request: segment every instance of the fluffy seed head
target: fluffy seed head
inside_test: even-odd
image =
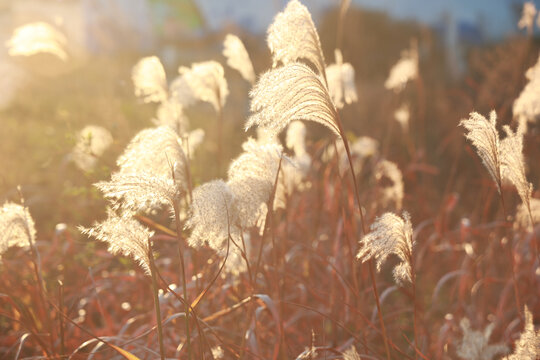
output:
[[[513,114],[518,120],[521,128],[523,126],[523,131],[527,133],[527,123],[536,121],[540,116],[540,57],[534,66],[527,70],[526,75],[528,82],[518,97],[514,102],[513,107]]]
[[[405,85],[410,81],[416,79],[418,76],[418,50],[415,42],[413,42],[411,48],[402,52],[400,60],[393,66],[385,83],[385,88],[399,92],[404,89]]]
[[[215,61],[207,61],[192,64],[191,68],[181,67],[179,69],[180,76],[171,84],[171,90],[172,94],[182,105],[187,106],[198,100],[210,103],[218,113],[222,109],[224,105],[229,92],[226,80],[224,76],[224,71],[222,65]]]
[[[234,69],[238,71],[244,79],[252,84],[254,83],[256,78],[252,63],[250,59],[249,55],[242,41],[236,36],[228,33],[224,41],[224,45],[223,54],[227,60],[227,65]]]
[[[350,348],[343,353],[343,360],[361,360],[361,358],[356,349],[355,346],[351,346]]]
[[[129,257],[135,260],[141,267],[147,275],[150,275],[150,264],[148,239],[155,233],[142,225],[130,216],[126,214],[119,216],[110,210],[107,219],[101,223],[97,223],[91,228],[78,228],[82,233],[88,236],[93,237],[97,240],[108,244],[108,251],[115,255],[121,255]]]
[[[391,184],[383,184],[378,198],[378,202],[384,209],[390,206],[394,206],[397,210],[401,210],[404,196],[404,187],[402,174],[397,165],[390,161],[386,160],[382,160],[377,163],[375,170],[375,177],[380,182],[384,179],[389,180]]]
[[[235,197],[237,206],[239,211],[239,223],[242,228],[247,228],[255,226],[260,217],[265,215],[262,205],[267,203],[272,192],[276,177],[282,152],[281,146],[277,144],[261,144],[251,139],[242,145],[244,152],[231,163],[228,172],[228,184]]]
[[[170,206],[179,198],[179,189],[172,177],[167,178],[159,176],[153,176],[149,173],[133,174],[114,173],[109,182],[100,182],[94,185],[103,193],[105,198],[112,200],[116,208],[120,207],[136,211],[142,210],[146,211],[163,206]]]
[[[530,209],[531,213],[529,216],[529,210],[526,203],[522,203],[517,207],[515,220],[514,225],[514,229],[526,229],[531,230],[534,224],[540,223],[540,199],[531,198],[530,201]],[[533,224],[531,224],[531,215],[532,217]]]
[[[165,126],[160,127],[145,129],[139,132],[131,141],[124,152],[117,161],[117,164],[120,168],[119,172],[122,174],[147,174],[167,178],[171,178],[171,168],[177,162],[181,164],[186,164],[185,156],[179,139],[175,132],[170,128]],[[184,177],[179,177],[175,179],[180,185],[185,184]]]
[[[306,128],[302,121],[293,121],[287,126],[286,138],[285,143],[287,148],[291,150],[295,153],[295,156],[299,156],[306,153],[306,146],[305,142],[306,132]]]
[[[325,63],[318,34],[308,9],[297,0],[290,0],[284,11],[277,14],[267,32],[267,42],[270,50],[273,56],[273,67],[277,66],[278,62],[285,64],[293,63],[301,59],[306,59],[314,65],[319,75],[325,77]]]
[[[465,136],[472,144],[476,148],[477,152],[486,168],[497,186],[498,191],[501,192],[501,166],[500,151],[499,136],[496,127],[496,123],[497,117],[495,111],[491,111],[489,120],[484,117],[480,114],[475,112],[470,113],[469,118],[461,121],[460,125],[464,127],[468,132]]]
[[[99,126],[91,125],[85,127],[78,133],[76,145],[74,147],[71,154],[74,162],[77,167],[84,171],[89,171],[94,168],[97,163],[98,158],[106,151],[113,142],[113,138],[108,130]]]
[[[403,212],[403,218],[388,212],[377,218],[370,228],[370,232],[361,239],[360,243],[362,247],[356,256],[364,262],[374,257],[376,260],[377,270],[380,271],[382,265],[386,259],[390,254],[395,254],[400,258],[401,262],[394,268],[393,272],[395,281],[399,284],[406,282],[411,282],[414,275],[412,272],[412,252],[414,244],[412,236],[413,232],[410,216],[407,212]]]
[[[357,101],[358,99],[355,82],[354,80],[355,74],[354,69],[350,63],[343,63],[342,55],[340,50],[336,48],[335,53],[336,63],[329,65],[326,69],[326,75],[328,83],[328,89],[333,101],[337,108],[342,108],[346,104],[350,104]]]
[[[516,188],[524,204],[530,203],[533,187],[527,180],[525,172],[525,163],[523,153],[523,134],[520,128],[514,133],[509,126],[505,126],[504,130],[507,136],[500,143],[501,171],[503,178],[510,181]]]
[[[499,344],[489,345],[489,341],[495,325],[494,322],[488,325],[483,332],[472,330],[470,326],[470,321],[465,318],[460,321],[460,326],[463,332],[463,337],[458,346],[457,355],[461,358],[467,360],[492,360],[498,355],[504,354],[508,352],[508,348],[503,344]]]
[[[35,242],[36,232],[34,222],[27,208],[23,206],[14,203],[6,202],[0,209],[0,258],[9,247],[15,246],[25,248],[27,248]]]
[[[203,129],[196,129],[189,132],[183,139],[182,144],[184,152],[187,156],[189,153],[189,157],[192,158],[195,151],[203,141],[205,137],[205,133]]]
[[[44,22],[36,22],[21,26],[15,29],[13,34],[6,44],[10,56],[30,56],[42,53],[47,53],[55,56],[64,61],[68,60],[68,55],[65,49],[67,40],[62,33],[50,25]]]
[[[518,27],[521,29],[527,29],[527,31],[530,35],[532,33],[534,25],[534,19],[537,13],[537,10],[534,3],[530,1],[529,2],[525,2],[523,5],[522,15],[518,23]]]
[[[191,247],[199,248],[206,244],[216,251],[221,253],[226,245],[229,234],[235,239],[239,237],[240,230],[237,226],[238,220],[238,213],[234,196],[227,183],[221,180],[214,180],[197,187],[193,192],[193,200],[191,205],[190,214],[185,227],[191,230],[191,235],[188,241]]]
[[[269,132],[275,134],[280,133],[292,120],[301,120],[314,121],[326,126],[339,136],[339,130],[336,122],[337,112],[322,79],[307,66],[300,63],[292,63],[282,67],[271,70],[262,75],[250,94],[252,100],[251,107],[253,114],[246,123],[246,130],[255,125],[265,128]]]
[[[189,120],[185,114],[183,107],[176,97],[172,97],[164,101],[160,104],[157,110],[156,117],[151,121],[157,126],[167,126],[173,129],[177,135],[181,135],[185,134],[189,128]]]
[[[409,127],[410,113],[409,105],[407,103],[403,103],[394,113],[394,117],[396,120],[400,125],[402,129],[405,133],[408,132]]]
[[[145,102],[156,102],[161,103],[167,100],[168,96],[168,89],[165,71],[161,62],[156,56],[150,56],[139,60],[132,70],[132,79],[135,89],[135,95],[141,98]]]
[[[524,309],[525,319],[525,325],[524,329],[515,345],[515,349],[512,354],[504,358],[503,360],[534,360],[540,358],[540,330],[535,332],[535,327],[533,321],[533,316],[526,305]]]

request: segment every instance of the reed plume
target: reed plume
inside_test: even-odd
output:
[[[385,83],[385,87],[396,92],[401,92],[409,81],[416,79],[418,76],[418,50],[416,41],[412,41],[409,49],[403,51],[400,59],[391,69],[388,77]]]
[[[517,118],[519,125],[526,134],[528,128],[527,126],[529,122],[535,122],[540,116],[540,55],[535,65],[526,71],[525,76],[528,80],[528,81],[518,97],[513,104],[513,114],[515,118]]]
[[[369,233],[363,237],[360,241],[361,248],[356,257],[365,262],[375,257],[377,270],[380,271],[382,265],[390,254],[394,254],[398,256],[401,261],[398,265],[394,267],[393,273],[395,281],[399,284],[413,281],[412,264],[412,253],[414,245],[412,225],[410,220],[410,216],[407,212],[403,212],[402,218],[392,213],[387,212],[381,216],[376,218],[375,222],[371,225]]]
[[[355,73],[354,69],[350,63],[343,63],[343,57],[341,52],[339,49],[335,49],[335,63],[330,65],[326,69],[326,76],[328,83],[329,92],[334,103],[337,108],[342,108],[346,104],[350,104],[357,101],[358,99],[355,82]]]
[[[535,5],[532,1],[528,1],[523,4],[522,14],[520,19],[518,22],[518,27],[521,29],[526,29],[528,34],[531,35],[533,31],[534,27],[534,22],[537,12]]]
[[[16,28],[11,37],[6,43],[8,50],[9,56],[30,56],[42,53],[48,53],[64,61],[68,61],[68,55],[66,49],[67,41],[65,35],[49,24],[44,22],[34,22]]]
[[[460,123],[468,132],[465,136],[472,144],[476,149],[478,154],[487,170],[497,186],[497,190],[501,193],[502,187],[501,161],[500,154],[500,145],[499,136],[496,127],[497,116],[495,111],[491,111],[489,120],[484,117],[479,113],[473,112],[469,114],[469,119],[462,120]]]
[[[96,167],[98,158],[101,157],[113,142],[113,138],[110,132],[106,129],[102,127],[93,125],[90,125],[83,128],[77,135],[77,141],[71,153],[72,159],[77,167],[84,171],[89,171]]]
[[[383,183],[382,180],[385,179],[390,181],[390,185],[382,184],[377,201],[383,208],[394,206],[396,210],[401,210],[404,196],[404,186],[402,174],[397,165],[390,161],[383,159],[376,164],[375,171],[375,177],[379,183]]]
[[[256,77],[251,60],[247,51],[243,43],[240,38],[236,36],[231,34],[227,34],[224,41],[224,45],[223,54],[227,60],[227,65],[234,69],[238,71],[245,80],[252,84],[255,83]]]
[[[228,184],[236,199],[236,203],[239,213],[239,225],[243,228],[249,228],[255,226],[258,220],[266,217],[265,208],[272,192],[282,154],[282,149],[280,145],[276,144],[259,144],[254,139],[250,139],[242,145],[244,152],[231,163],[228,172]]]
[[[180,189],[171,177],[167,178],[158,176],[153,176],[148,173],[130,173],[126,174],[122,173],[113,173],[110,181],[96,183],[95,185],[104,195],[104,197],[110,199],[113,203],[116,209],[121,207],[135,211],[141,210],[146,211],[163,206],[170,206],[179,199],[180,193]]]
[[[361,356],[358,353],[355,347],[356,346],[351,346],[350,348],[343,353],[343,360],[361,360]]]
[[[292,63],[282,67],[271,70],[263,74],[250,93],[251,99],[251,109],[253,113],[246,123],[246,130],[254,125],[258,125],[274,135],[280,132],[293,120],[304,120],[317,122],[327,127],[340,137],[339,127],[337,123],[337,113],[323,80],[306,65],[299,63]]]
[[[523,203],[529,207],[533,189],[532,184],[527,181],[525,170],[525,163],[523,153],[523,135],[521,127],[514,133],[509,126],[503,126],[507,136],[500,142],[501,170],[503,178],[509,181],[515,186],[520,197]]]
[[[314,65],[319,75],[323,77],[325,84],[325,62],[318,34],[308,9],[297,0],[290,0],[283,12],[278,13],[269,27],[267,33],[267,42],[273,57],[273,66],[276,67],[280,62],[285,65],[296,62],[301,59],[306,59]]]
[[[519,204],[517,207],[514,225],[514,229],[525,229],[532,230],[534,225],[535,224],[540,223],[540,199],[531,198],[530,201],[530,209],[528,208],[526,203]],[[532,223],[530,222],[532,217]]]
[[[192,104],[196,101],[201,101],[210,103],[219,114],[224,106],[224,105],[229,92],[227,83],[224,74],[223,66],[215,61],[207,61],[205,62],[193,63],[190,68],[184,67],[180,67],[178,71],[180,75],[170,86],[171,95],[176,98],[182,105],[187,106]]]
[[[183,106],[176,97],[169,97],[168,99],[160,104],[157,110],[156,115],[151,121],[157,126],[167,126],[173,129],[178,135],[182,135],[186,134],[189,130],[189,118],[185,115]]]
[[[0,209],[0,258],[6,252],[8,248],[16,246],[27,249],[35,243],[36,235],[35,224],[27,208],[21,205],[9,202],[6,202]]]
[[[182,172],[176,174],[175,180],[180,184],[185,183],[184,175],[182,171],[186,163],[185,155],[181,145],[181,141],[173,130],[165,126],[155,128],[151,128],[142,130],[131,140],[123,154],[118,158],[117,162],[120,174],[145,174],[167,178],[171,178],[171,167],[176,163],[181,164],[178,168]]]
[[[533,320],[533,316],[526,305],[524,309],[525,321],[524,329],[515,345],[514,352],[510,355],[503,358],[503,360],[537,360],[540,356],[540,330],[535,331],[535,326]]]
[[[150,56],[139,60],[132,70],[132,79],[135,89],[135,95],[147,103],[152,102],[162,103],[166,101],[168,97],[168,86],[165,71],[161,62],[156,56]]]
[[[491,323],[485,328],[483,332],[474,330],[471,329],[470,322],[466,317],[460,321],[460,326],[463,332],[463,336],[457,348],[457,355],[461,358],[467,360],[492,360],[497,356],[508,352],[508,347],[503,344],[496,344],[490,345],[489,340],[493,331],[495,324]]]
[[[407,103],[403,103],[394,113],[394,117],[395,119],[400,125],[400,126],[405,134],[409,131],[410,111],[409,106]]]
[[[191,247],[198,248],[206,245],[218,252],[222,252],[226,244],[229,234],[237,240],[241,230],[237,227],[239,216],[235,198],[228,184],[221,180],[213,180],[202,185],[194,189],[192,202],[189,217],[184,227],[191,230],[191,234],[188,240]]]
[[[100,223],[96,223],[90,228],[78,227],[82,233],[99,241],[107,243],[109,252],[114,255],[121,255],[132,258],[142,268],[146,275],[151,276],[148,239],[155,233],[142,225],[134,219],[127,213],[118,216],[115,211],[109,210],[107,219]]]

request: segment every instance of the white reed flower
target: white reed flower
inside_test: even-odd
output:
[[[343,360],[361,360],[361,358],[356,349],[355,346],[351,346],[350,348],[343,353]]]
[[[264,215],[264,210],[261,205],[267,203],[271,194],[276,180],[277,172],[282,154],[282,149],[280,145],[276,144],[261,144],[252,139],[250,139],[243,144],[243,153],[231,163],[228,172],[228,184],[234,195],[239,213],[239,223],[242,228],[249,228],[256,225],[259,218]]]
[[[342,108],[346,104],[350,104],[357,101],[358,99],[355,82],[355,72],[353,66],[349,63],[343,63],[343,58],[340,50],[335,48],[335,63],[330,65],[326,69],[326,75],[328,83],[328,89],[333,101],[337,108]]]
[[[221,252],[225,249],[229,235],[236,241],[239,239],[240,230],[237,225],[239,216],[235,198],[228,184],[221,180],[214,180],[197,187],[193,192],[193,198],[190,210],[190,214],[185,226],[187,229],[191,229],[191,235],[188,240],[191,247],[199,248],[206,244],[217,252]]]
[[[514,101],[513,108],[513,115],[518,119],[520,126],[523,126],[524,132],[527,132],[527,123],[536,121],[540,116],[540,56],[534,66],[528,69],[525,75],[528,80],[528,82],[521,92],[518,98]]]
[[[314,121],[326,126],[339,136],[339,131],[336,120],[337,113],[323,80],[306,65],[299,63],[292,63],[282,67],[271,70],[263,74],[250,93],[252,100],[250,109],[253,113],[246,123],[246,130],[255,125],[265,128],[271,133],[276,134],[282,131],[291,121],[298,120]]]
[[[186,135],[182,141],[182,145],[185,155],[189,154],[189,157],[192,158],[195,151],[200,145],[203,141],[205,137],[205,131],[202,129],[196,129],[191,131]]]
[[[383,182],[377,201],[384,209],[390,206],[394,206],[397,210],[401,210],[404,196],[404,186],[402,174],[397,165],[390,161],[386,160],[382,160],[377,163],[375,170],[375,177],[379,183]],[[389,180],[390,184],[384,184],[383,179]]]
[[[413,42],[411,48],[402,52],[400,60],[393,66],[385,83],[385,88],[400,92],[408,82],[417,78],[418,76],[418,50],[415,42]]]
[[[528,1],[523,4],[522,16],[521,17],[518,23],[519,30],[520,29],[526,29],[529,34],[531,34],[533,30],[534,24],[534,19],[537,13],[537,10],[534,3],[532,1]]]
[[[109,209],[108,217],[104,222],[94,224],[92,228],[86,228],[78,227],[82,233],[108,244],[108,251],[115,255],[121,255],[129,257],[135,260],[141,267],[147,275],[151,275],[150,268],[149,247],[148,240],[154,233],[127,214],[119,215]]]
[[[35,243],[36,235],[35,224],[27,208],[21,205],[9,202],[6,202],[0,209],[0,258],[6,252],[8,248],[15,246],[23,248],[28,248],[31,244]]]
[[[210,103],[218,113],[224,106],[229,92],[226,80],[224,76],[224,71],[222,65],[215,61],[205,61],[207,62],[192,63],[191,68],[183,67],[179,68],[180,76],[171,84],[170,89],[172,96],[176,98],[182,105],[187,106],[198,100]]]
[[[306,132],[306,128],[302,121],[291,121],[287,128],[285,144],[288,149],[293,150],[296,156],[299,156],[306,153],[306,146],[305,142]]]
[[[89,171],[96,166],[98,158],[103,155],[113,142],[113,138],[110,132],[106,129],[102,127],[93,125],[85,126],[79,133],[78,132],[76,145],[74,147],[71,154],[73,160],[76,166],[82,170]]]
[[[171,178],[172,170],[172,166],[177,162],[185,167],[186,162],[185,155],[180,140],[174,131],[170,128],[165,126],[160,127],[145,129],[141,131],[131,140],[123,154],[117,159],[117,164],[120,168],[119,172],[122,174],[149,174],[166,178]],[[185,184],[184,176],[174,179],[180,184]],[[184,168],[180,165],[179,169]]]
[[[525,229],[532,230],[534,225],[540,223],[540,199],[531,198],[530,203],[530,209],[531,213],[529,216],[529,211],[526,203],[522,203],[517,206],[516,215],[514,225],[514,229]],[[531,217],[532,215],[532,220],[535,224],[531,224]]]
[[[174,130],[178,135],[183,135],[188,131],[189,127],[189,120],[185,114],[183,106],[176,97],[171,97],[161,103],[160,104],[157,110],[156,117],[151,120],[157,126],[168,126]]]
[[[510,355],[504,358],[503,360],[537,360],[540,356],[540,330],[536,331],[533,321],[533,316],[526,305],[524,309],[525,319],[525,324],[524,329],[520,336],[519,340],[516,342],[514,352]]]
[[[360,240],[361,248],[356,257],[364,262],[372,258],[376,259],[377,270],[380,271],[382,265],[386,259],[390,254],[394,254],[398,256],[401,261],[393,270],[394,278],[397,283],[411,282],[413,278],[412,260],[414,243],[413,240],[413,231],[410,216],[407,212],[403,212],[402,218],[392,213],[388,212],[377,218],[370,228],[370,232]]]
[[[525,163],[523,153],[523,136],[522,129],[519,129],[514,133],[509,126],[504,126],[504,130],[507,135],[500,143],[501,171],[503,178],[510,181],[516,188],[523,203],[529,204],[531,199],[533,188],[532,184],[527,181],[525,170]]]
[[[141,98],[145,103],[154,102],[161,103],[166,101],[168,97],[168,88],[166,76],[163,66],[158,57],[154,56],[149,56],[139,60],[132,70],[132,79],[135,89],[135,95]]]
[[[489,340],[493,331],[495,324],[491,323],[485,328],[483,332],[472,330],[470,326],[470,322],[466,317],[459,322],[463,332],[463,337],[458,346],[457,355],[461,358],[467,360],[492,360],[498,355],[504,354],[508,352],[508,347],[503,344],[499,344],[489,345]]]
[[[167,178],[159,176],[154,176],[149,173],[128,174],[118,173],[113,173],[111,177],[111,181],[105,182],[100,182],[94,185],[103,193],[105,198],[112,200],[116,208],[122,207],[136,211],[141,210],[147,211],[157,207],[166,206],[172,207],[175,201],[177,201],[180,194],[180,190],[172,177]]]
[[[256,76],[254,71],[253,66],[248,53],[242,41],[236,36],[231,34],[227,34],[224,43],[223,55],[227,58],[227,65],[234,69],[238,71],[244,79],[252,84],[255,82]]]
[[[399,123],[404,133],[407,133],[409,128],[410,112],[409,106],[407,103],[403,103],[394,113],[394,116],[395,120]]]
[[[280,63],[285,64],[293,63],[301,59],[305,59],[312,63],[320,76],[325,76],[325,62],[318,34],[308,9],[297,0],[290,0],[283,12],[278,13],[274,19],[267,32],[267,42],[273,57],[273,66],[276,67]]]
[[[465,136],[472,144],[476,148],[477,152],[486,168],[497,186],[498,191],[501,192],[502,181],[499,136],[496,127],[496,123],[497,117],[495,111],[491,111],[489,120],[484,117],[479,113],[473,112],[469,114],[469,119],[462,120],[460,123],[468,132]]]
[[[68,55],[66,51],[66,45],[67,41],[65,36],[58,30],[53,27],[49,24],[44,22],[34,22],[19,27],[15,29],[13,34],[6,44],[10,56],[30,56],[42,53],[47,53],[57,57],[63,61],[68,60]]]

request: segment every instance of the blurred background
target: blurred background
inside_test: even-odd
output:
[[[237,34],[244,42],[258,74],[269,68],[271,64],[264,33],[277,12],[286,5],[284,0],[0,0],[0,40],[5,45],[17,27],[38,21],[48,23],[66,37],[66,59],[46,53],[29,56],[9,56],[7,45],[0,48],[0,201],[17,200],[17,186],[21,185],[28,204],[40,227],[51,232],[56,223],[86,224],[105,208],[92,183],[108,178],[116,159],[132,136],[139,130],[150,125],[156,110],[155,105],[143,103],[134,96],[131,75],[132,66],[143,56],[157,55],[164,64],[169,81],[175,77],[179,66],[188,66],[193,62],[214,59],[225,65],[222,49],[226,33]],[[400,95],[416,104],[412,115],[416,122],[415,142],[419,144],[418,162],[432,166],[436,185],[425,194],[426,208],[437,206],[444,181],[458,161],[454,158],[462,143],[462,133],[456,131],[459,120],[473,110],[485,113],[495,108],[504,124],[512,121],[511,105],[525,84],[524,72],[538,59],[535,35],[517,27],[524,2],[515,0],[429,0],[353,0],[344,20],[341,44],[337,45],[338,0],[303,0],[312,13],[320,35],[327,63],[333,62],[334,48],[341,47],[345,61],[355,68],[359,102],[343,109],[343,119],[354,136],[366,135],[381,139],[388,138],[387,129],[399,104],[397,97],[383,86],[390,69],[413,39],[418,39],[422,82]],[[248,113],[248,84],[234,71],[226,67],[226,75],[231,93],[226,103],[224,137],[231,144],[224,149],[226,158],[236,157],[246,136],[242,128]],[[73,166],[69,156],[79,130],[89,124],[101,125],[111,131],[115,142],[94,170],[85,173]],[[207,141],[193,165],[196,184],[222,175],[214,171],[215,144]],[[208,139],[214,139],[215,116],[210,106],[201,104],[187,110],[193,128],[203,127]],[[404,157],[400,146],[388,150],[397,161]],[[316,141],[320,129],[315,126],[309,136]],[[403,144],[397,135],[395,144]]]

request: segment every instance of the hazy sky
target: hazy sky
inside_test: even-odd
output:
[[[404,19],[413,19],[428,24],[439,24],[444,14],[450,15],[459,22],[466,22],[474,24],[481,22],[489,37],[499,37],[512,32],[517,32],[515,8],[520,8],[523,1],[517,0],[351,0],[355,6],[384,11],[397,18]],[[218,28],[228,22],[235,22],[255,32],[264,32],[272,20],[275,13],[285,6],[288,0],[196,0],[205,14],[207,19],[212,19],[209,23],[211,27]],[[315,19],[328,8],[339,4],[339,0],[301,0],[314,15]],[[540,0],[536,0],[537,6],[540,4]]]

